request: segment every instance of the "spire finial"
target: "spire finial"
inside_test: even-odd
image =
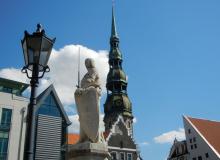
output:
[[[113,37],[117,37],[116,23],[115,21],[114,10],[115,2],[116,1],[112,0],[112,27],[111,36]]]
[[[115,0],[112,0],[112,6],[113,8],[115,4]]]

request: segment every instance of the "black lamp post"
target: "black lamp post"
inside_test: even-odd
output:
[[[31,89],[30,102],[28,106],[27,115],[27,125],[26,129],[25,146],[24,160],[34,160],[35,139],[36,117],[36,110],[35,112],[36,104],[36,89],[38,86],[39,81],[38,80],[43,77],[45,72],[49,72],[50,70],[47,64],[50,56],[53,45],[55,41],[55,38],[53,39],[48,38],[45,34],[45,32],[40,24],[37,25],[37,30],[33,34],[29,34],[26,30],[25,32],[24,39],[21,41],[22,45],[25,63],[25,65],[22,70],[22,72],[26,74],[29,79],[31,79],[30,83]]]

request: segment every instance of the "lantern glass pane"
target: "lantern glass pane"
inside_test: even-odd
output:
[[[28,67],[31,71],[33,69],[34,55],[33,51],[30,49],[28,49],[27,55],[28,63]]]
[[[28,54],[29,64],[33,64],[33,63],[37,64],[39,63],[39,59],[41,47],[41,40],[42,40],[41,36],[30,36],[32,37],[27,37],[27,42]]]
[[[38,36],[33,36],[35,37],[30,37],[28,38],[28,42],[27,42],[28,44],[28,48],[32,49],[34,51],[38,51],[38,54],[41,49],[41,47],[42,37]]]
[[[34,53],[32,49],[28,49],[28,60],[29,64],[33,64],[34,62]]]
[[[39,64],[45,67],[47,65],[46,62],[47,64],[47,60],[48,52],[46,51],[42,51],[40,57]]]
[[[25,65],[28,65],[28,57],[27,53],[28,55],[27,50],[27,46],[26,41],[25,39],[22,45],[24,57],[25,63]]]
[[[41,51],[40,59],[39,63],[44,66],[46,66],[50,56],[53,44],[53,42],[52,42],[48,39],[45,37],[42,38]]]

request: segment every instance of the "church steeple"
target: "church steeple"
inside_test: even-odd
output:
[[[114,13],[114,8],[112,5],[112,24],[111,33],[111,37],[118,37],[117,34],[116,25]]]
[[[109,63],[109,72],[107,78],[107,82],[106,86],[107,90],[107,98],[105,103],[104,106],[105,118],[104,116],[105,128],[107,130],[109,130],[114,122],[116,121],[119,115],[123,116],[124,120],[128,125],[132,133],[132,118],[133,120],[132,112],[132,108],[131,103],[127,94],[127,77],[122,67],[122,55],[119,49],[119,38],[117,33],[115,17],[114,10],[114,6],[112,9],[112,20],[111,31],[110,42]]]

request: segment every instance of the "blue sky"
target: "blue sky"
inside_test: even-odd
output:
[[[133,105],[133,109],[134,115],[137,119],[134,129],[136,142],[141,144],[141,152],[144,159],[149,159],[158,160],[165,159],[168,154],[170,145],[169,143],[160,144],[155,142],[154,138],[171,131],[179,131],[179,128],[183,128],[182,119],[182,115],[219,120],[220,107],[220,13],[220,1],[216,0],[165,0],[142,0],[134,1],[116,0],[116,15],[117,27],[121,42],[120,47],[123,57],[123,67],[128,77],[128,93]],[[104,50],[109,50],[109,41],[111,21],[111,0],[87,0],[45,1],[41,0],[37,1],[30,1],[26,0],[16,1],[9,0],[0,2],[0,49],[1,53],[0,68],[21,68],[24,64],[20,41],[23,37],[23,31],[27,30],[31,32],[35,30],[35,27],[38,22],[42,23],[48,35],[57,38],[54,48],[57,50],[71,44],[79,44],[95,51]],[[103,104],[105,97],[104,95],[101,102]]]

